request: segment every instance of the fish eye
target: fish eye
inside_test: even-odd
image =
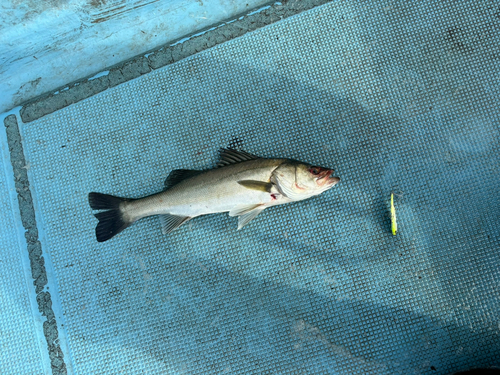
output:
[[[309,172],[313,174],[314,175],[318,175],[320,173],[319,168],[315,167],[310,167],[309,170]]]

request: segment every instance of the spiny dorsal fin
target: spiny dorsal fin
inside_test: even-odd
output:
[[[238,181],[238,183],[248,189],[270,193],[273,186],[273,184],[269,182],[265,182],[252,180],[240,180],[242,181]]]
[[[216,167],[221,167],[246,161],[258,159],[261,157],[242,151],[238,151],[234,149],[229,148],[227,149],[220,149],[219,151],[220,155],[220,159]]]
[[[197,175],[201,173],[202,171],[197,170],[177,169],[178,170],[174,170],[170,173],[165,181],[165,189],[167,189],[179,183],[184,180]]]

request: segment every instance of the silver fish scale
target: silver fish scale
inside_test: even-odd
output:
[[[53,266],[64,313],[64,327],[76,373],[182,373],[379,374],[406,373],[445,374],[470,367],[498,364],[500,243],[498,178],[499,164],[499,101],[498,22],[482,2],[338,2],[333,2],[256,31],[120,85],[21,127],[43,244]],[[161,235],[157,218],[144,219],[103,245],[94,241],[95,220],[87,204],[87,193],[94,190],[125,197],[141,197],[160,191],[169,172],[178,168],[203,169],[217,165],[217,149],[228,146],[235,137],[243,141],[243,150],[265,157],[285,157],[333,167],[342,181],[337,187],[313,199],[266,210],[241,231],[236,231],[236,221],[224,214],[193,219],[168,236]],[[389,200],[391,191],[403,192],[396,201],[399,235],[390,232]]]

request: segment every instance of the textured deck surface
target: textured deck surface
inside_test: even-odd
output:
[[[19,122],[38,227],[43,231],[42,245],[52,264],[61,309],[71,368],[77,374],[233,374],[445,374],[473,367],[500,365],[500,206],[499,183],[500,5],[477,1],[401,3],[378,1],[358,5],[342,1],[323,5],[166,66],[26,124]],[[158,192],[170,170],[181,168],[199,169],[215,166],[218,148],[231,144],[265,157],[287,157],[333,167],[342,180],[334,189],[310,200],[266,210],[241,231],[236,231],[236,219],[221,214],[194,219],[167,237],[161,234],[158,218],[144,219],[108,242],[97,244],[94,234],[95,221],[87,202],[87,192],[95,191],[136,198]],[[391,191],[397,192],[398,236],[390,233],[389,203]]]
[[[21,252],[26,252],[26,245],[19,236],[21,232],[18,227],[20,226],[19,209],[16,203],[14,183],[5,177],[12,176],[12,167],[8,164],[8,147],[5,139],[0,139],[2,158],[0,162],[0,282],[0,299],[1,303],[0,312],[0,346],[1,350],[0,361],[0,374],[43,374],[44,364],[48,362],[42,353],[44,352],[41,320],[36,311],[36,299],[30,278],[29,265],[24,259]]]

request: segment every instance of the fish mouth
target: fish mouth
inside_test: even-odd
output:
[[[317,180],[318,184],[321,186],[333,186],[339,182],[340,182],[340,178],[336,176],[331,176],[334,172],[334,170],[330,169],[326,169],[323,171],[321,171]]]
[[[336,176],[333,176],[329,177],[328,183],[332,186],[333,186],[340,182],[340,178]]]

